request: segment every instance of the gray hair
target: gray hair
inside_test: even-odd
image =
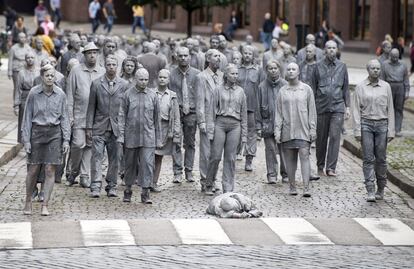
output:
[[[266,71],[267,71],[271,64],[276,64],[277,67],[280,71],[281,67],[281,63],[280,65],[279,61],[273,59],[273,60],[268,61],[266,65]]]
[[[109,60],[114,60],[118,66],[118,60],[115,55],[111,54],[109,54],[109,55],[105,57],[105,66]]]
[[[47,71],[51,70],[55,71],[55,69],[51,64],[47,64],[43,66],[42,66],[40,70],[40,75],[43,76]]]

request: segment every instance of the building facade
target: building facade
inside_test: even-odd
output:
[[[308,24],[308,31],[314,33],[319,30],[323,20],[327,20],[331,28],[340,33],[348,48],[353,47],[360,50],[373,51],[384,38],[385,34],[389,33],[396,41],[397,37],[404,37],[407,44],[413,38],[414,0],[246,0],[245,4],[234,4],[224,8],[220,7],[205,7],[193,13],[193,32],[199,34],[212,34],[214,24],[222,22],[225,28],[228,23],[232,9],[236,10],[241,25],[235,36],[241,38],[250,32],[258,40],[265,12],[270,12],[274,20],[278,17],[288,22],[290,27],[288,40],[293,44],[297,42],[296,31],[296,25]],[[158,3],[157,7],[152,9],[149,5],[145,7],[145,19],[147,27],[151,25],[153,29],[182,32],[186,32],[187,12],[178,6]],[[88,21],[87,7],[90,0],[62,0],[62,9],[63,15],[66,20],[82,22]],[[118,14],[118,23],[132,23],[132,13],[131,8],[125,5],[125,0],[113,0]],[[32,12],[38,0],[2,0],[20,12]]]

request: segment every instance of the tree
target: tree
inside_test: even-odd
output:
[[[219,6],[224,7],[234,3],[244,3],[246,0],[158,0],[158,2],[162,2],[169,5],[176,5],[180,6],[187,11],[187,34],[189,38],[192,33],[192,16],[193,12],[203,7],[208,6],[212,7],[215,6]],[[156,1],[138,0],[126,0],[129,5],[137,3],[138,4],[144,4],[153,3]]]

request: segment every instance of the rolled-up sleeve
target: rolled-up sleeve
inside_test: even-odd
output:
[[[127,93],[125,93],[122,98],[122,99],[118,115],[118,120],[119,136],[117,140],[118,142],[123,143],[125,142],[125,128],[126,116],[128,109],[128,97]]]
[[[64,142],[65,142],[69,143],[71,134],[71,130],[69,120],[69,118],[67,106],[67,99],[65,95],[64,94],[62,98],[61,111],[60,124],[62,132]]]

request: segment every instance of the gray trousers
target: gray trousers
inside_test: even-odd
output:
[[[112,131],[106,131],[104,135],[92,137],[92,148],[91,171],[91,190],[100,190],[102,186],[102,163],[104,158],[105,150],[105,146],[108,156],[108,167],[105,179],[107,183],[105,190],[108,191],[111,189],[115,189],[117,184],[118,162],[118,149],[117,138]]]
[[[373,120],[361,119],[362,150],[363,158],[363,171],[366,187],[374,186],[376,181],[379,188],[385,188],[387,181],[387,169],[386,154],[387,144],[388,120]]]
[[[340,146],[341,133],[344,120],[344,113],[323,113],[317,115],[317,129],[316,150],[317,164],[318,170],[323,170],[325,167],[326,162],[326,171],[335,171],[336,169],[338,158]],[[327,142],[329,137],[329,143]]]
[[[266,162],[267,172],[267,179],[270,180],[277,180],[278,168],[277,154],[279,153],[280,159],[280,173],[282,177],[283,178],[287,177],[287,173],[285,167],[284,160],[284,156],[281,148],[281,144],[277,144],[274,137],[266,137],[265,139],[264,137],[265,151]]]
[[[305,191],[309,188],[310,170],[310,151],[309,147],[299,148],[297,149],[283,148],[283,144],[282,146],[285,163],[288,176],[290,185],[294,187],[295,185],[295,176],[297,168],[298,154],[300,160],[302,179]]]
[[[237,151],[241,134],[241,122],[235,118],[219,116],[216,121],[214,138],[211,144],[211,152],[209,160],[206,181],[206,188],[213,188],[220,162],[224,151],[222,183],[223,193],[232,192],[234,188],[235,166]]]
[[[402,126],[405,97],[405,91],[403,83],[393,83],[391,82],[390,84],[392,92],[393,104],[394,108],[395,120],[395,129],[396,133],[397,133],[401,132]]]
[[[92,153],[91,148],[90,141],[86,141],[86,129],[72,129],[71,150],[70,157],[71,173],[68,179],[73,182],[79,174],[81,178],[90,178],[90,166]]]
[[[209,161],[210,154],[211,140],[209,139],[207,134],[205,133],[200,132],[200,142],[199,151],[200,149],[199,156],[199,166],[201,180],[200,178],[200,181],[202,185],[207,176],[208,165]]]
[[[136,179],[137,171],[138,166],[138,184],[143,188],[148,188],[153,187],[154,161],[155,162],[155,147],[139,147],[137,148],[124,148],[125,168],[125,183],[129,190],[134,183]]]
[[[195,153],[195,137],[197,129],[197,119],[195,113],[191,113],[186,115],[183,115],[181,119],[183,135],[183,146],[185,151],[184,156],[184,166],[186,172],[190,172],[193,170]],[[173,169],[174,175],[181,174],[183,169],[182,164],[182,151],[181,146],[177,144],[178,145],[174,145],[172,159],[173,157]]]
[[[255,113],[253,112],[248,111],[247,116],[247,140],[244,151],[244,155],[253,157],[256,155],[257,147],[257,137],[256,120]]]
[[[18,75],[19,71],[12,71],[13,88],[13,101],[15,100],[15,96],[17,92],[17,91]],[[22,104],[25,105],[25,103]]]

